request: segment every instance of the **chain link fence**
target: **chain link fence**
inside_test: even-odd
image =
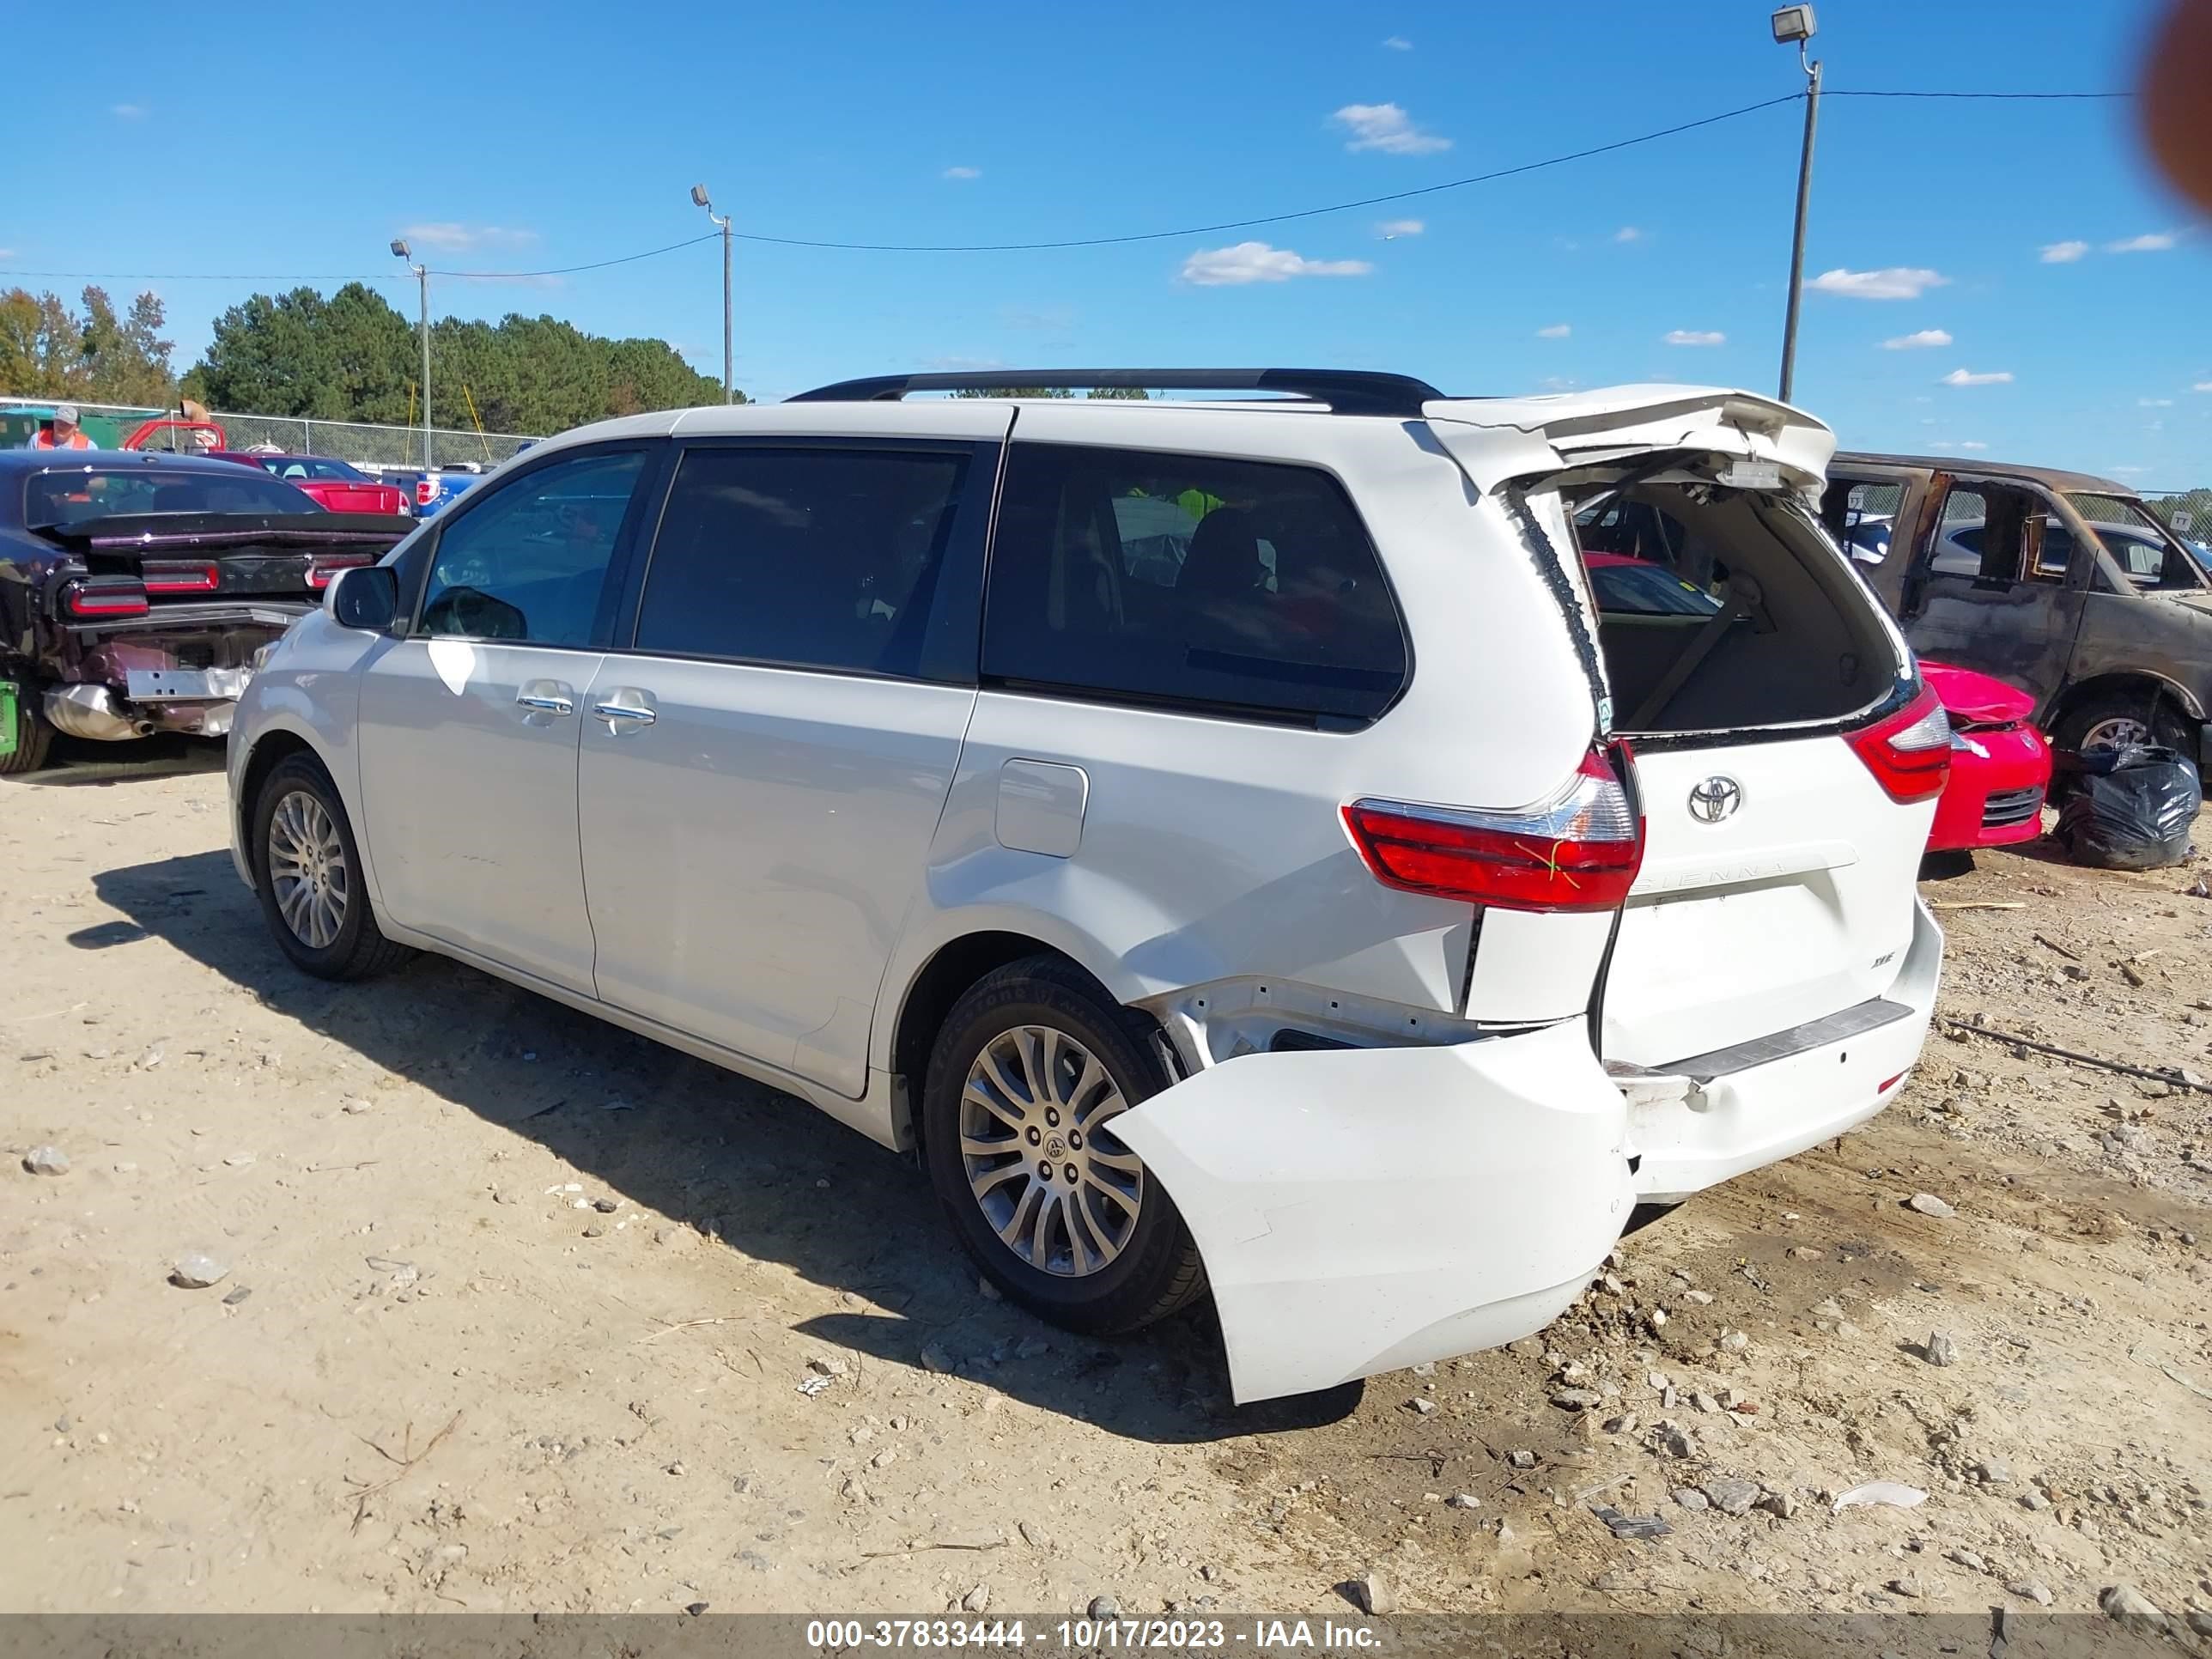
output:
[[[423,454],[422,428],[270,416],[211,411],[209,418],[224,429],[226,445],[234,451],[269,445],[284,453],[329,456],[367,468],[386,470],[421,468]],[[508,459],[534,440],[531,436],[435,428],[430,432],[432,463],[445,466],[474,465],[486,470]],[[175,416],[175,410],[79,403],[87,433],[106,447],[115,447],[144,420]],[[12,416],[29,431],[30,417],[44,417],[58,400],[0,397],[0,416]],[[151,447],[189,449],[190,434],[173,429],[155,434]]]
[[[2190,490],[2160,492],[2146,495],[2146,504],[2151,512],[2169,526],[2176,533],[2199,543],[2212,544],[2212,487],[2201,487]]]

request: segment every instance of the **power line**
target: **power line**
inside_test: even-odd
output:
[[[1829,89],[1824,89],[1824,96],[1891,99],[1923,99],[1993,100],[2104,100],[2131,99],[2135,94],[2124,91],[2091,92],[2067,91],[2042,92]]]
[[[1213,223],[1108,235],[1036,241],[975,244],[872,243],[775,236],[762,233],[734,232],[735,239],[757,244],[833,251],[884,252],[961,253],[1059,251],[1143,243],[1281,224],[1399,203],[1540,171],[1652,143],[1800,100],[1807,94],[1795,92],[1583,149],[1440,183],[1319,206]],[[356,282],[386,284],[408,279],[395,273],[310,276],[262,273],[124,273],[0,269],[0,276],[88,281]],[[2134,95],[2128,92],[1827,89],[1824,96],[1888,99],[2040,101],[2123,100]],[[718,238],[720,231],[643,251],[574,265],[529,271],[430,270],[431,276],[480,281],[531,280],[586,272],[649,259]]]
[[[647,251],[573,266],[532,271],[466,271],[431,269],[430,276],[478,279],[513,279],[536,278],[580,273],[649,258],[720,238],[718,230],[702,235]]]
[[[1061,250],[1155,241],[1278,224],[1400,202],[1541,170],[1643,144],[1801,100],[1804,94],[1794,92],[1723,112],[1575,152],[1449,181],[1326,205],[1233,221],[1123,234],[1033,242],[963,245],[876,244],[768,236],[761,234],[737,233],[738,240],[781,246],[844,251],[911,252],[993,252]]]
[[[0,267],[0,278],[32,277],[60,280],[107,281],[216,281],[294,283],[338,282],[386,283],[416,280],[411,276],[336,274],[253,273],[154,273],[95,272],[24,270]]]
[[[390,283],[415,280],[411,275],[386,272],[371,275],[336,274],[307,275],[259,273],[137,273],[0,270],[0,276],[27,276],[61,280],[113,281],[163,281],[341,282]],[[459,279],[527,279],[574,274],[653,258],[719,237],[719,231],[653,249],[578,265],[532,271],[482,271],[430,268],[430,276]]]

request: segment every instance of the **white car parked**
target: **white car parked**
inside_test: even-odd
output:
[[[602,422],[537,445],[371,568],[346,573],[253,678],[229,741],[236,859],[282,948],[307,972],[343,979],[433,950],[791,1092],[924,1164],[965,1247],[1009,1298],[1074,1329],[1127,1331],[1211,1291],[1239,1401],[1307,1390],[1528,1334],[1576,1298],[1640,1201],[1669,1201],[1839,1133],[1878,1111],[1918,1054],[1934,1000],[1942,939],[1913,884],[1949,755],[1948,726],[1899,637],[1814,518],[1832,434],[1798,410],[1738,391],[1651,386],[1522,400],[1452,398],[1406,377],[1336,371],[1144,371],[899,377],[831,386],[779,405],[701,409]],[[1594,600],[1577,541],[1626,531],[1610,560],[1656,559],[1722,604],[1608,612]],[[908,398],[1004,382],[1282,394],[1224,402]]]

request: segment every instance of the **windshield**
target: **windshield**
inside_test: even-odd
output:
[[[28,527],[67,526],[94,519],[121,514],[220,513],[292,514],[322,512],[320,505],[295,487],[237,468],[225,468],[221,476],[207,471],[143,466],[106,468],[95,465],[33,474],[27,480],[24,522]]]
[[[324,458],[274,455],[255,457],[260,466],[273,476],[282,478],[362,482],[368,482],[365,475],[349,464],[332,459]]]
[[[2185,554],[2174,558],[2175,538],[2139,500],[2096,492],[2068,492],[2066,498],[2133,583],[2141,587],[2175,587],[2194,589],[2202,585],[2195,561]]]

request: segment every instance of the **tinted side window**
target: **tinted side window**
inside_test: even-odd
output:
[[[438,538],[418,633],[571,647],[588,645],[610,559],[646,458],[641,452],[586,456],[556,463],[516,480],[448,525]]]
[[[903,676],[918,674],[939,575],[969,463],[964,453],[862,448],[696,448],[685,453],[665,508],[640,603],[635,650]]]
[[[1393,702],[1408,672],[1404,632],[1374,550],[1343,488],[1327,474],[1306,467],[1073,446],[1012,444],[990,566],[983,645],[984,673],[998,679],[1158,700],[1317,716],[1372,719]]]

